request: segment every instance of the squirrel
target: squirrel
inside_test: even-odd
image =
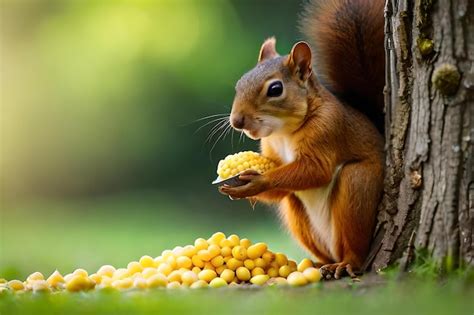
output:
[[[295,44],[288,55],[280,56],[275,49],[276,38],[266,39],[260,49],[257,65],[238,80],[230,117],[232,127],[243,132],[249,137],[260,142],[262,155],[275,160],[278,167],[263,174],[247,170],[238,177],[246,183],[241,186],[221,186],[218,191],[235,199],[245,198],[270,204],[278,204],[280,217],[293,236],[307,250],[315,256],[323,278],[338,279],[345,275],[355,277],[361,270],[368,254],[376,221],[377,209],[382,194],[384,169],[383,106],[384,68],[384,0],[318,0],[307,4],[301,23],[302,30],[311,41],[313,50],[305,40]]]

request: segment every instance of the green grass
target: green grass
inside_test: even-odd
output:
[[[273,251],[281,251],[296,259],[300,259],[306,256],[279,225],[275,214],[262,208],[252,209],[244,202],[231,202],[224,199],[215,202],[150,194],[132,195],[76,201],[38,203],[19,205],[5,205],[0,211],[0,278],[23,278],[35,271],[40,271],[47,275],[57,268],[64,274],[80,267],[92,271],[105,263],[121,267],[145,254],[156,256],[163,250],[190,243],[198,237],[205,237],[220,230],[228,234],[235,233],[253,240],[267,242]],[[451,275],[441,281],[435,280],[431,273],[418,272],[414,280],[397,281],[392,270],[383,285],[375,283],[366,277],[359,283],[353,283],[346,279],[336,282],[320,283],[312,287],[302,288],[231,288],[196,290],[160,290],[148,291],[33,294],[14,295],[10,293],[0,294],[0,315],[19,314],[363,314],[427,314],[431,315],[460,314],[472,315],[474,290],[472,273]]]

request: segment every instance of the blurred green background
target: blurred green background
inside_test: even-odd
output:
[[[257,144],[248,139],[239,141],[238,135],[219,138],[220,132],[206,142],[214,123],[197,130],[211,120],[202,117],[230,112],[235,83],[241,75],[255,65],[261,42],[268,36],[276,35],[280,52],[285,54],[300,37],[295,22],[302,5],[301,1],[263,1],[221,0],[217,1],[113,0],[91,1],[67,0],[0,0],[0,73],[1,77],[0,148],[0,277],[23,277],[36,270],[47,274],[58,268],[63,274],[80,267],[92,270],[103,264],[121,266],[145,254],[156,256],[164,249],[186,244],[220,230],[269,243],[272,249],[287,252],[296,259],[305,255],[281,227],[273,210],[259,205],[254,211],[245,201],[233,202],[220,195],[210,183],[214,179],[217,162],[227,154],[247,149],[257,150]]]

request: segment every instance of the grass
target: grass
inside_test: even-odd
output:
[[[190,243],[198,237],[205,237],[221,229],[227,234],[235,233],[253,240],[267,242],[273,250],[284,252],[297,260],[306,256],[279,226],[274,214],[261,208],[254,211],[243,202],[233,203],[223,199],[216,203],[183,198],[172,198],[154,194],[140,194],[80,201],[37,203],[2,207],[0,214],[0,278],[24,278],[33,271],[40,271],[47,275],[57,268],[64,274],[80,267],[93,271],[105,263],[121,267],[145,254],[156,256],[163,250]],[[347,279],[336,282],[320,283],[312,287],[300,288],[230,288],[197,290],[160,290],[148,291],[33,294],[13,295],[9,293],[0,294],[0,314],[225,314],[431,314],[473,314],[474,304],[472,297],[474,293],[473,278],[457,274],[436,281],[431,273],[423,272],[416,279],[399,281],[391,273],[383,284],[375,284],[367,276],[359,283],[353,283]]]

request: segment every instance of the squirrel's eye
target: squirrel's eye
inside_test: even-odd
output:
[[[267,96],[270,97],[277,97],[281,95],[283,91],[283,85],[281,81],[274,81],[276,82],[272,82],[268,88],[267,92]]]

